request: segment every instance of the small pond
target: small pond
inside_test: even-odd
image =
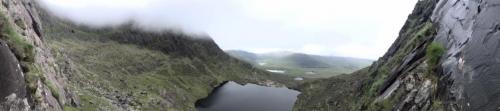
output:
[[[234,82],[230,81],[214,89],[214,91],[207,98],[197,101],[196,104],[198,111],[291,111],[296,100],[298,95],[300,92],[286,88],[278,88],[261,86],[253,84],[240,85]]]

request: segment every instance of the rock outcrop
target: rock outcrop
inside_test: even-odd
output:
[[[18,90],[23,93],[18,93],[7,97],[7,101],[10,101],[14,98],[22,98],[26,99],[20,103],[24,103],[28,102],[30,105],[24,105],[24,108],[14,108],[10,106],[3,106],[4,110],[16,110],[20,109],[41,110],[53,110],[55,111],[62,110],[62,106],[65,102],[65,95],[67,91],[63,90],[64,84],[63,76],[57,75],[54,70],[58,66],[53,66],[54,62],[50,53],[50,49],[46,48],[46,45],[43,41],[41,30],[42,29],[35,1],[31,0],[1,0],[0,12],[2,16],[1,20],[2,36],[0,39],[2,42],[2,48],[9,47],[10,50],[2,50],[4,57],[8,57],[9,53],[15,54],[15,58],[4,58],[6,62],[6,66],[2,65],[2,67],[12,67],[16,68],[20,67],[20,69],[12,69],[0,70],[4,73],[10,74],[10,76],[2,76],[2,79],[10,79],[7,81],[1,81],[2,89],[11,87],[13,86],[4,86],[3,84],[10,85],[9,81],[16,81],[21,83],[17,83],[15,89],[1,90],[5,93]],[[15,70],[19,72],[7,72],[10,70]],[[18,63],[11,61],[19,61]],[[3,94],[1,99],[4,99]]]
[[[0,110],[5,110],[9,109],[16,110],[26,110],[30,109],[27,100],[27,94],[26,87],[24,79],[24,75],[20,66],[20,64],[17,60],[14,55],[10,50],[5,41],[0,40],[0,77],[1,84],[0,85]]]
[[[349,77],[334,77],[329,79],[308,83],[301,86],[303,92],[296,104],[296,110],[406,110],[440,110],[489,111],[498,110],[500,105],[500,84],[500,65],[500,56],[498,51],[500,43],[500,2],[496,0],[420,0],[401,31],[399,36],[384,56],[366,70],[355,73]],[[352,90],[353,96],[339,96],[338,91]],[[357,81],[363,84],[347,84],[339,81]],[[445,52],[436,56],[441,49]],[[328,89],[338,87],[345,87],[341,89]],[[335,105],[340,102],[341,106]]]
[[[485,111],[498,110],[500,103],[500,74],[500,52],[498,52],[500,43],[500,1],[496,0],[441,0],[437,5],[436,9],[433,16],[433,20],[439,24],[439,30],[436,36],[437,41],[445,45],[448,51],[447,55],[443,59],[442,78],[443,76],[442,85],[446,90],[446,106],[453,110],[468,110],[475,111],[480,110]]]

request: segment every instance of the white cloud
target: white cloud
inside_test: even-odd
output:
[[[307,44],[305,45],[300,49],[297,51],[309,54],[324,55],[329,55],[327,49],[323,46],[316,44]]]
[[[395,39],[407,16],[411,11],[417,0],[40,0],[46,8],[60,16],[81,24],[96,26],[114,25],[135,20],[139,25],[149,28],[178,28],[189,31],[208,33],[224,49],[240,49],[261,52],[282,50],[327,55],[333,55],[376,59],[384,53]]]

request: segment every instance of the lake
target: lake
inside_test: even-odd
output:
[[[297,96],[300,92],[286,88],[278,88],[261,86],[253,84],[240,85],[234,82],[230,81],[214,89],[214,91],[207,98],[197,101],[196,104],[198,111],[291,111],[296,100]]]

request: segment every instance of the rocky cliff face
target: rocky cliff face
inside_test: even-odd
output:
[[[496,0],[420,0],[401,31],[398,38],[384,56],[367,69],[359,71],[351,76],[342,76],[304,84],[301,88],[303,92],[295,106],[297,110],[415,110],[498,110],[500,103],[498,87],[499,80],[498,59],[497,51],[500,38],[499,26],[500,20],[500,2]]]
[[[19,66],[20,64],[15,57],[8,46],[5,41],[0,41],[1,46],[0,47],[0,61],[2,61],[0,64],[0,70],[3,72],[0,72],[0,77],[1,75],[0,81],[3,81],[0,87],[2,91],[1,93],[0,91],[0,97],[4,97],[0,99],[0,109],[8,109],[21,110],[25,110],[29,109],[29,106],[27,102],[26,93],[26,87],[24,79],[24,76],[21,67]]]
[[[498,110],[500,107],[499,85],[500,81],[500,65],[498,65],[500,56],[498,50],[500,49],[499,45],[500,35],[500,1],[496,0],[441,0],[437,5],[432,20],[439,24],[439,30],[436,36],[436,40],[445,45],[448,51],[447,55],[443,58],[442,69],[442,83],[446,90],[445,95],[446,105],[452,109],[463,110]]]
[[[1,69],[2,77],[2,94],[1,96],[2,110],[57,110],[62,110],[60,106],[66,102],[65,94],[67,94],[64,88],[64,76],[56,75],[54,69],[58,66],[49,65],[54,63],[49,50],[43,40],[38,12],[33,1],[29,0],[1,0],[0,10],[2,35],[0,41],[2,45],[2,71]],[[16,58],[11,58],[13,53]]]

